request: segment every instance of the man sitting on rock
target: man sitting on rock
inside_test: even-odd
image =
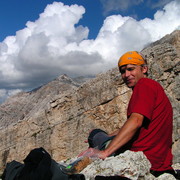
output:
[[[118,65],[123,81],[130,88],[131,88],[133,92],[128,106],[127,113],[127,120],[121,128],[111,134],[108,135],[103,131],[99,129],[96,129],[91,132],[88,139],[89,145],[89,149],[80,154],[80,156],[85,155],[97,157],[104,159],[109,156],[114,155],[125,150],[139,151],[143,151],[143,152],[151,163],[151,173],[156,177],[164,173],[169,173],[175,176],[176,174],[172,167],[171,168],[173,158],[172,153],[172,133],[173,113],[171,104],[163,89],[160,84],[155,81],[151,79],[147,78],[147,74],[148,70],[147,63],[141,54],[135,51],[125,53],[119,60]]]

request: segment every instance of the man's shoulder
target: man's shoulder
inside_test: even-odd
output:
[[[138,89],[139,88],[146,89],[147,88],[152,90],[153,91],[160,90],[161,89],[162,90],[163,89],[161,85],[156,81],[152,79],[148,78],[143,78],[139,80],[137,84]]]
[[[158,82],[152,79],[148,78],[141,78],[138,82],[138,84],[142,84],[153,85],[160,85]]]

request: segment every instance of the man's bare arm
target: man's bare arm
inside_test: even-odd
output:
[[[109,156],[121,147],[131,140],[131,139],[137,131],[142,125],[144,117],[143,115],[136,113],[132,113],[131,115],[125,123],[118,132],[116,136],[111,142],[106,149],[102,152],[102,156],[108,157]]]
[[[118,129],[113,132],[108,134],[110,136],[116,136],[120,130],[121,129]]]

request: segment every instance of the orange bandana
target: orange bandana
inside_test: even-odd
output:
[[[121,56],[118,62],[118,67],[119,67],[129,64],[140,65],[145,64],[145,62],[143,58],[140,54],[137,53],[139,52],[134,51],[131,51],[127,52],[123,55]]]

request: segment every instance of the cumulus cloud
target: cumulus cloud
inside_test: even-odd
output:
[[[143,20],[140,21],[140,23],[145,29],[145,30],[149,32],[151,37],[151,41],[154,41],[159,39],[163,36],[171,32],[176,29],[180,29],[180,22],[178,19],[180,16],[180,1],[176,0],[178,1],[173,1],[168,4],[161,10],[157,11],[154,15],[154,19],[152,20],[147,18]],[[175,18],[177,19],[174,19]]]
[[[180,27],[180,2],[177,0],[169,3],[161,11],[157,11],[154,15],[154,19],[145,19],[138,21],[130,17],[124,17],[120,15],[115,15],[107,17],[104,21],[104,23],[99,32],[96,39],[88,39],[89,28],[77,25],[85,12],[85,8],[77,5],[68,6],[61,3],[54,2],[53,4],[47,6],[44,11],[35,22],[27,22],[26,27],[23,29],[16,32],[16,36],[10,36],[0,43],[0,90],[0,98],[10,94],[7,92],[11,92],[22,89],[31,89],[39,86],[51,80],[61,74],[65,73],[71,76],[92,75],[105,71],[116,66],[118,57],[127,50],[140,50],[146,45],[158,39]]]

